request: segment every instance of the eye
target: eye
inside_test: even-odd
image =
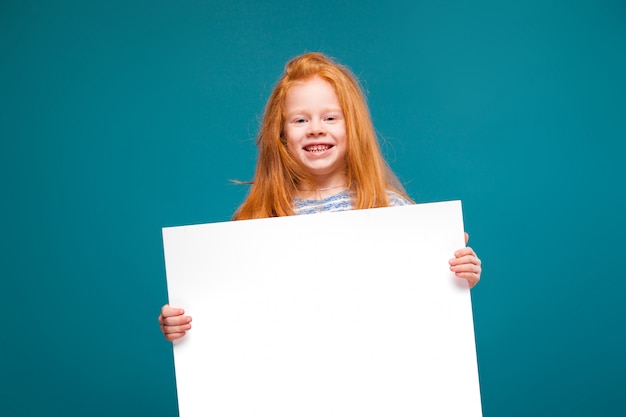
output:
[[[341,114],[334,113],[326,116],[325,116],[324,120],[329,122],[333,122],[337,121],[341,119]]]

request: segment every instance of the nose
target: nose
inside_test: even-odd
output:
[[[307,134],[309,136],[316,137],[324,135],[326,133],[325,130],[324,126],[321,120],[316,119],[312,119],[309,123]]]

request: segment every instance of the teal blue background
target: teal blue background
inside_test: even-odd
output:
[[[349,2],[157,1],[3,1],[0,7],[0,131],[1,225],[0,416],[175,416],[177,409],[171,345],[162,338],[155,318],[167,298],[161,236],[161,227],[227,220],[247,191],[229,179],[250,180],[255,160],[254,139],[263,105],[287,58],[319,49],[351,67],[363,82],[387,159],[418,202],[462,199],[470,242],[484,261],[483,280],[472,294],[484,416],[622,416],[626,409],[625,237],[626,123],[626,6],[622,1],[479,1]]]

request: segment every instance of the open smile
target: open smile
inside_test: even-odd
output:
[[[333,145],[329,145],[323,144],[325,145],[319,144],[315,144],[317,145],[313,145],[305,146],[303,149],[308,152],[316,153],[320,153],[324,152],[333,147]]]

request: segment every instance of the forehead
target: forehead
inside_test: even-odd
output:
[[[334,107],[340,107],[338,98],[334,87],[327,81],[317,76],[306,80],[295,82],[287,91],[285,97],[285,108],[289,110],[299,107],[315,107],[319,106]]]

